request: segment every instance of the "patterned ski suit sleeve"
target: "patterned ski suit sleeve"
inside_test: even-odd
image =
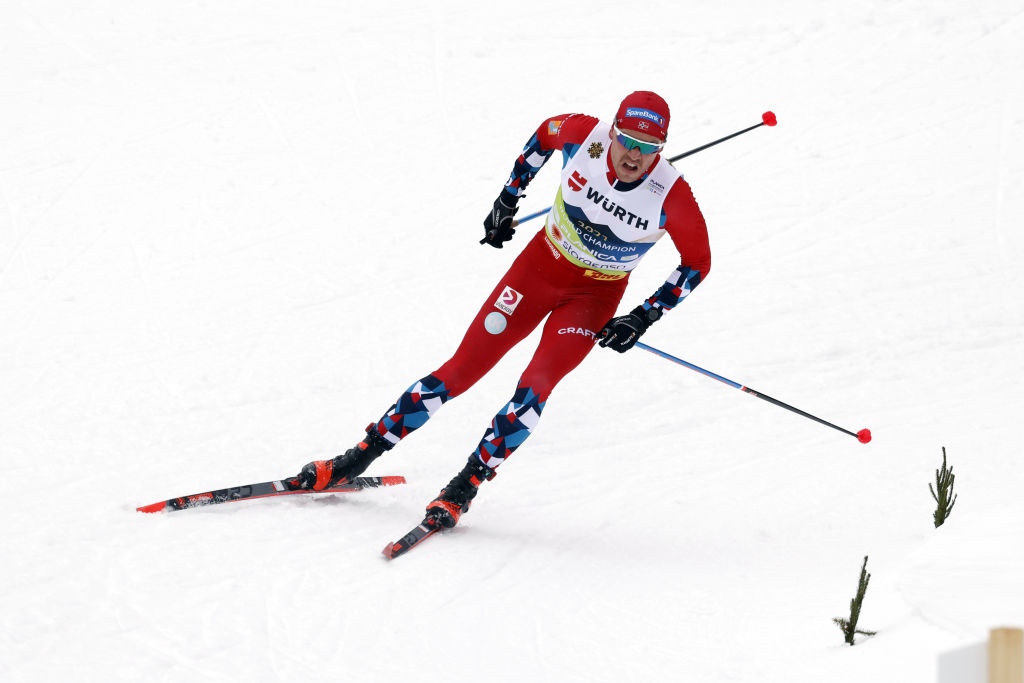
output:
[[[556,150],[561,150],[566,158],[570,157],[598,122],[596,118],[580,114],[564,114],[546,119],[529,140],[515,163],[513,170],[505,186],[505,191],[518,197],[522,197],[528,184]]]
[[[673,185],[663,207],[663,224],[681,257],[681,262],[659,289],[643,303],[643,309],[658,308],[665,312],[671,310],[707,277],[711,266],[710,249],[705,221],[688,184],[682,178]]]

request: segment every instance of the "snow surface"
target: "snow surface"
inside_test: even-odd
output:
[[[1019,0],[814,2],[511,3],[195,2],[8,0],[0,5],[0,614],[0,681],[655,681],[936,681],[943,654],[977,646],[995,625],[1024,626],[1023,390],[1024,20]],[[577,110],[608,118],[632,89],[657,89],[673,106],[669,153],[678,153],[758,122],[768,108],[780,121],[680,162],[710,225],[715,268],[695,294],[644,337],[656,346],[852,430],[873,429],[869,446],[643,352],[595,352],[553,394],[537,432],[484,490],[460,527],[390,564],[378,552],[418,522],[424,505],[458,469],[512,389],[538,338],[518,346],[490,375],[367,473],[406,475],[407,486],[356,494],[257,501],[160,516],[135,513],[136,506],[178,495],[280,477],[350,446],[406,386],[442,363],[538,221],[501,252],[478,245],[482,220],[524,142],[545,116]],[[872,578],[859,625],[880,633],[850,649],[831,618],[846,616],[864,555]],[[947,525],[935,530],[928,487],[946,446],[960,499]],[[674,250],[665,240],[632,278],[623,310],[650,294],[674,267]],[[523,212],[549,206],[558,178],[554,162],[533,182]]]

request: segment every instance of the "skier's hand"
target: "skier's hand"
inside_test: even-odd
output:
[[[652,308],[645,310],[642,305],[634,309],[628,314],[610,319],[598,333],[598,343],[601,348],[610,347],[621,354],[633,347],[636,342],[651,325],[660,318],[662,313],[660,309]]]
[[[517,203],[521,199],[502,190],[499,196],[495,201],[491,211],[484,220],[483,225],[486,233],[480,244],[489,244],[496,248],[503,248],[503,243],[511,240],[515,232],[513,225],[513,217],[518,210]]]

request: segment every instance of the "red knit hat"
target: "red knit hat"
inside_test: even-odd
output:
[[[622,100],[615,118],[616,125],[621,129],[635,130],[657,136],[662,140],[666,140],[670,117],[670,113],[668,105],[664,99],[655,93],[648,91],[635,91]]]

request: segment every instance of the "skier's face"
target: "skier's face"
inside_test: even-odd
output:
[[[626,129],[621,130],[613,126],[609,133],[611,140],[611,145],[609,153],[612,166],[619,180],[625,183],[634,182],[639,179],[646,173],[657,157],[660,150],[655,150],[648,153],[636,146],[635,141],[654,144],[660,147],[662,143],[657,137],[643,132]],[[632,149],[628,149],[620,140],[620,133]]]

